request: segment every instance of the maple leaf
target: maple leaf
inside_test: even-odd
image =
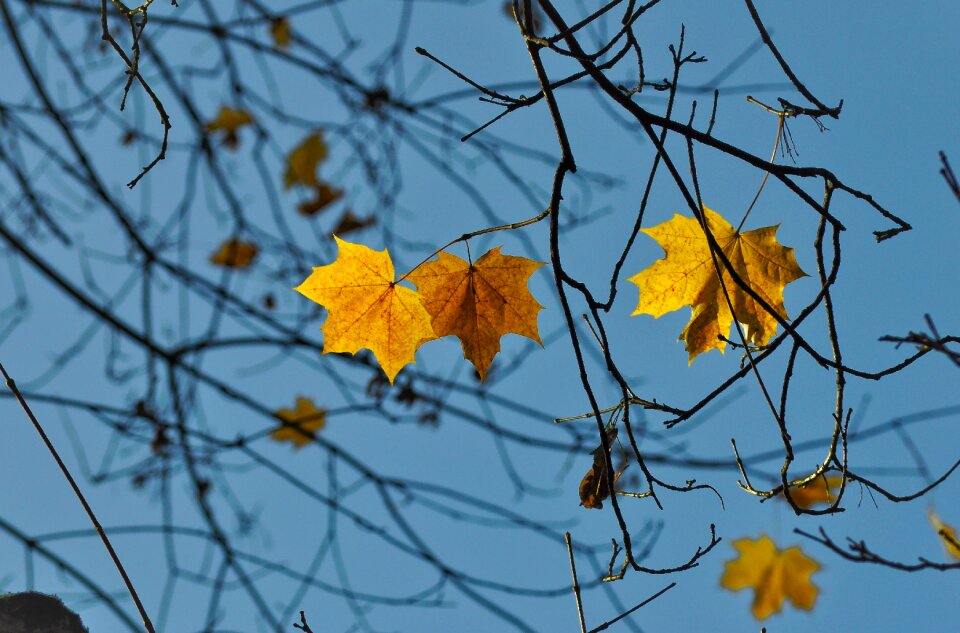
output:
[[[289,18],[285,16],[281,16],[270,21],[269,30],[275,46],[282,49],[288,48],[291,42],[290,22]]]
[[[235,149],[239,144],[239,139],[238,130],[243,127],[248,125],[252,125],[255,121],[252,115],[248,112],[244,110],[235,110],[226,106],[222,106],[217,116],[204,126],[207,132],[223,132],[222,140],[222,144],[231,149]]]
[[[833,503],[835,499],[834,491],[839,489],[843,480],[841,476],[835,476],[825,477],[820,476],[803,486],[791,488],[790,493],[790,497],[798,507],[806,509],[820,503]]]
[[[333,235],[343,235],[361,230],[376,224],[377,221],[375,216],[358,217],[353,213],[351,209],[347,209],[331,233]]]
[[[819,589],[810,581],[810,576],[820,568],[819,564],[804,554],[798,546],[781,551],[768,536],[764,535],[755,540],[745,538],[734,541],[733,546],[740,553],[739,557],[726,563],[720,585],[734,592],[753,587],[754,591],[752,613],[759,620],[763,620],[782,609],[784,599],[788,599],[796,607],[812,611]]]
[[[526,286],[529,278],[543,263],[516,256],[502,255],[498,246],[486,253],[472,264],[454,255],[441,252],[438,260],[425,263],[410,273],[409,277],[421,293],[427,312],[431,315],[433,327],[438,337],[454,335],[460,339],[465,358],[471,361],[483,381],[494,357],[500,351],[500,338],[507,333],[523,335],[542,345],[537,329],[537,314],[542,307],[533,297]]]
[[[326,209],[329,205],[343,197],[345,191],[333,187],[326,183],[320,182],[314,188],[314,197],[302,203],[298,207],[299,213],[306,216],[313,216]]]
[[[639,303],[632,315],[647,314],[658,317],[687,305],[692,306],[692,318],[678,338],[685,341],[690,363],[698,354],[714,349],[725,350],[726,343],[719,336],[728,337],[733,318],[713,262],[705,233],[696,219],[675,215],[671,220],[643,231],[657,241],[666,253],[665,257],[628,280],[640,288]],[[720,215],[704,206],[703,212],[711,232],[720,248],[730,261],[739,278],[771,306],[781,318],[788,319],[783,303],[783,289],[785,285],[806,275],[797,264],[792,250],[776,242],[777,225],[739,233]],[[747,344],[766,345],[776,332],[777,321],[740,287],[724,268],[723,279],[737,321],[744,325]]]
[[[388,250],[375,251],[365,246],[348,242],[334,236],[339,250],[336,261],[328,265],[314,268],[310,276],[295,290],[326,308],[329,314],[323,326],[324,338],[324,353],[340,352],[355,353],[364,348],[371,350],[391,383],[404,366],[415,361],[415,352],[425,342],[436,338],[429,315],[425,309],[418,293],[395,282],[394,268]]]
[[[271,433],[271,437],[278,442],[290,441],[297,450],[310,443],[316,432],[324,428],[326,424],[326,409],[318,408],[311,399],[297,396],[294,410],[283,408],[276,411],[274,415],[285,423]]]
[[[210,256],[210,263],[225,267],[242,269],[251,266],[259,251],[259,247],[254,242],[246,242],[233,237],[224,241],[215,253]]]
[[[317,166],[328,157],[328,149],[321,132],[319,130],[307,136],[296,148],[291,151],[286,160],[287,166],[284,176],[284,186],[288,189],[297,184],[315,188],[319,183],[317,176]]]
[[[960,561],[960,539],[955,529],[942,521],[932,507],[927,509],[928,519],[934,529],[942,541],[947,554],[954,559]]]

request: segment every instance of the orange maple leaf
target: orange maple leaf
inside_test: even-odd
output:
[[[434,331],[438,337],[454,335],[460,339],[465,357],[473,363],[482,382],[493,359],[500,349],[500,338],[507,333],[519,334],[542,344],[538,334],[537,315],[542,306],[533,298],[527,287],[528,279],[543,263],[516,256],[502,255],[498,246],[471,264],[457,256],[441,252],[438,260],[425,263],[410,273],[409,277],[421,293],[427,312],[431,315]]]
[[[220,246],[217,251],[210,256],[210,261],[212,264],[230,268],[246,268],[252,265],[259,251],[259,247],[255,243],[243,241],[236,238],[231,238],[224,241]]]
[[[226,106],[222,106],[217,116],[204,126],[207,132],[223,132],[222,141],[223,145],[231,149],[235,149],[239,143],[238,129],[248,125],[252,125],[255,121],[252,115],[248,112],[244,110],[235,110]]]
[[[732,314],[715,268],[705,233],[696,219],[676,215],[671,220],[643,231],[657,241],[666,253],[665,257],[628,280],[640,288],[639,303],[632,315],[647,314],[658,317],[687,305],[692,306],[692,318],[678,338],[685,341],[690,363],[698,354],[714,349],[725,350],[726,343],[719,335],[728,337],[734,317],[744,326],[747,342],[754,345],[766,345],[776,332],[777,320],[736,283],[718,260],[733,309]],[[704,206],[703,212],[711,232],[720,248],[730,261],[738,276],[785,320],[787,316],[783,303],[783,289],[785,285],[806,275],[797,264],[792,250],[776,242],[777,225],[739,233],[720,215]]]
[[[295,148],[291,152],[286,159],[287,167],[284,176],[284,186],[288,189],[297,184],[315,188],[318,184],[317,167],[328,157],[328,148],[320,130],[309,135]]]
[[[806,509],[820,503],[833,503],[835,499],[834,491],[839,489],[843,481],[842,476],[834,476],[826,477],[820,476],[805,485],[791,488],[790,492],[790,496],[794,502],[798,507]]]
[[[812,610],[819,590],[810,580],[810,576],[820,569],[820,565],[804,554],[798,546],[781,551],[768,536],[764,535],[755,540],[745,538],[734,541],[733,546],[740,554],[738,558],[727,562],[720,586],[736,592],[751,587],[755,590],[751,613],[759,620],[763,620],[782,609],[784,599],[788,599],[797,608]]]
[[[310,398],[297,397],[295,409],[281,408],[273,414],[285,423],[271,433],[271,437],[278,442],[290,441],[297,450],[310,443],[316,432],[324,428],[326,424],[326,409],[318,408]]]
[[[931,506],[927,512],[930,523],[939,536],[948,555],[954,559],[960,561],[960,540],[955,529],[942,521]]]
[[[339,251],[337,259],[333,264],[314,268],[310,276],[295,290],[326,308],[329,314],[323,326],[324,338],[324,353],[339,352],[355,353],[364,348],[371,350],[391,383],[399,372],[406,364],[415,362],[415,352],[425,342],[436,338],[430,318],[417,291],[396,284],[394,268],[388,250],[375,251],[365,246],[344,241],[334,235]]]

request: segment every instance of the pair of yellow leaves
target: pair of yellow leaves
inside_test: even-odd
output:
[[[642,231],[657,241],[666,253],[665,257],[630,279],[640,290],[639,303],[632,315],[647,314],[658,317],[687,305],[692,306],[692,317],[678,338],[685,341],[690,363],[698,355],[712,349],[725,350],[726,343],[721,336],[728,338],[734,318],[744,326],[747,344],[758,346],[766,345],[776,332],[777,319],[735,282],[718,257],[715,264],[704,229],[696,219],[675,215],[672,220]],[[806,275],[800,268],[791,249],[776,242],[777,225],[739,233],[721,215],[704,206],[703,215],[708,228],[738,276],[783,319],[787,319],[783,298],[783,288],[789,283]],[[717,266],[723,271],[722,280],[717,274]]]
[[[416,291],[397,283],[393,263],[387,250],[375,251],[363,245],[350,243],[335,236],[339,251],[335,263],[314,268],[310,276],[295,290],[326,308],[329,314],[324,325],[324,353],[338,352],[355,353],[364,348],[371,350],[391,383],[404,366],[413,362],[416,350],[427,341],[450,334],[459,337],[466,358],[472,362],[482,380],[500,347],[500,336],[509,333],[519,334],[540,343],[537,325],[539,305],[527,289],[528,278],[543,264],[525,258],[503,255],[497,247],[471,263],[442,251],[438,259],[422,264],[406,276],[417,287]]]

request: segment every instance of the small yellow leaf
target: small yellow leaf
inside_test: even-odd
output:
[[[326,424],[326,410],[322,408],[317,408],[312,400],[302,397],[297,397],[295,409],[278,409],[274,415],[285,423],[271,433],[271,437],[278,442],[290,441],[298,449],[310,443],[316,432],[324,428]]]
[[[531,295],[527,286],[529,278],[543,263],[520,257],[502,255],[498,247],[488,252],[472,264],[456,256],[441,251],[438,260],[425,263],[410,273],[409,277],[423,296],[424,305],[431,316],[434,330],[438,336],[456,335],[460,340],[465,357],[471,361],[483,380],[494,357],[500,350],[500,338],[507,333],[519,334],[542,344],[538,335],[537,316],[542,307]]]
[[[284,186],[288,189],[297,184],[315,188],[318,184],[317,167],[328,157],[328,149],[321,131],[317,131],[307,136],[296,148],[291,151],[286,160],[287,168],[284,175]]]
[[[643,231],[659,243],[666,256],[628,280],[640,288],[639,303],[632,315],[647,314],[658,317],[687,305],[692,306],[692,317],[678,338],[685,341],[690,363],[698,354],[714,349],[725,350],[726,343],[719,336],[729,337],[734,318],[744,326],[748,345],[766,345],[776,332],[777,320],[739,286],[717,260],[723,272],[723,282],[733,307],[732,315],[714,264],[704,230],[696,219],[675,215],[673,219]],[[788,319],[783,302],[783,290],[786,284],[807,275],[798,267],[792,248],[786,248],[776,241],[777,225],[739,233],[720,215],[704,206],[703,211],[707,224],[719,247],[730,261],[739,278],[776,311],[782,319]]]
[[[299,213],[306,216],[313,216],[326,209],[329,205],[343,197],[345,191],[333,187],[326,183],[320,182],[314,188],[314,197],[302,203],[298,207]]]
[[[928,518],[932,526],[939,536],[948,555],[954,559],[960,561],[960,540],[955,529],[950,525],[943,523],[932,507],[928,509]]]
[[[361,230],[376,224],[376,217],[372,215],[364,217],[359,217],[354,214],[351,209],[347,209],[344,213],[337,225],[332,231],[332,235],[344,235]]]
[[[759,621],[782,610],[784,599],[788,599],[797,608],[812,610],[819,590],[810,580],[810,576],[820,568],[819,564],[805,555],[799,547],[792,547],[781,552],[767,535],[755,540],[745,538],[734,541],[733,546],[740,553],[738,558],[727,562],[721,581],[721,586],[732,591],[739,591],[746,588],[754,588],[752,613]]]
[[[234,238],[230,238],[222,243],[218,250],[210,256],[210,262],[213,264],[230,268],[235,268],[242,269],[251,266],[260,250],[254,242],[247,242]]]
[[[235,110],[226,106],[222,106],[218,115],[204,127],[209,132],[224,132],[221,140],[223,145],[231,149],[235,149],[239,143],[238,130],[245,126],[252,125],[255,121],[252,115],[248,112],[244,110]]]
[[[291,42],[290,21],[285,15],[271,20],[270,25],[270,34],[276,47],[283,49],[288,48]]]
[[[355,353],[364,348],[371,350],[383,369],[391,384],[399,371],[407,364],[415,362],[415,352],[425,342],[435,338],[430,316],[424,308],[420,295],[413,290],[396,284],[393,264],[387,250],[375,251],[365,246],[344,241],[335,236],[339,251],[337,259],[333,264],[314,268],[310,276],[295,290],[326,308],[329,314],[323,326],[324,338],[324,354],[338,352]]]
[[[790,489],[790,495],[795,504],[801,508],[806,509],[820,503],[828,504],[833,503],[835,498],[834,491],[839,490],[843,480],[841,476],[831,476],[825,478],[821,476],[803,486]]]

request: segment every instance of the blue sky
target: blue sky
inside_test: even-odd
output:
[[[948,3],[858,5],[817,1],[800,5],[758,1],[758,9],[798,77],[827,105],[844,99],[843,115],[822,134],[809,119],[789,123],[798,165],[826,167],[914,225],[914,230],[877,245],[871,231],[889,227],[864,203],[838,194],[833,209],[844,224],[842,272],[833,293],[846,361],[870,371],[893,365],[911,352],[876,339],[922,328],[929,312],[942,332],[956,333],[960,308],[955,293],[960,209],[937,171],[940,149],[960,163],[954,43],[960,8]],[[851,535],[896,559],[945,556],[924,515],[931,502],[947,522],[960,523],[955,479],[915,503],[894,505],[851,487],[839,516],[798,518],[776,499],[763,504],[738,489],[736,469],[701,471],[655,466],[657,474],[679,485],[693,476],[721,492],[723,508],[711,493],[664,494],[662,512],[646,499],[620,501],[631,529],[660,531],[646,565],[668,568],[685,560],[707,537],[710,522],[724,540],[695,570],[669,577],[630,575],[611,589],[627,607],[676,580],[677,586],[613,631],[759,630],[745,593],[719,591],[717,582],[736,538],[769,534],[781,547],[800,545],[824,567],[814,578],[822,592],[811,614],[788,608],[765,623],[769,631],[828,629],[840,621],[847,631],[939,630],[955,609],[950,574],[910,574],[846,562],[792,532],[824,527],[838,542]],[[554,134],[543,104],[518,112],[462,146],[455,137],[469,131],[454,113],[479,124],[498,111],[466,92],[423,114],[452,122],[445,139],[414,118],[397,152],[403,187],[386,221],[394,237],[366,231],[361,240],[375,249],[388,245],[402,271],[462,232],[535,216],[546,202],[553,164],[511,154],[507,164],[536,195],[529,199],[474,144],[503,139],[558,157]],[[387,477],[438,482],[571,534],[577,544],[604,547],[618,532],[613,514],[578,508],[577,485],[591,458],[504,444],[462,417],[443,415],[436,430],[354,411],[331,415],[321,438]],[[437,575],[241,454],[227,452],[212,498],[239,550],[304,571],[316,555],[321,561],[316,577],[363,592],[403,596],[430,587]],[[597,93],[574,87],[557,92],[581,173],[567,178],[566,216],[592,219],[563,233],[560,246],[569,273],[602,290],[633,218],[654,152],[635,125],[605,109]],[[28,317],[0,343],[0,358],[22,387],[38,393],[129,406],[144,391],[143,353],[97,328],[69,364],[57,360],[95,320],[3,249],[0,295],[5,305],[27,287]],[[133,192],[122,186],[151,153],[118,145],[120,121],[158,130],[150,105],[136,92],[127,113],[100,118],[91,109],[78,133],[113,196],[157,239],[189,193],[190,224],[170,255],[213,282],[222,278],[206,257],[233,228],[228,206],[206,166],[188,161],[187,145],[198,138],[182,109],[171,104],[173,150],[167,159]],[[452,520],[422,504],[406,508],[412,524],[446,561],[481,578],[557,592],[549,598],[480,590],[536,630],[577,630],[563,542],[494,522],[493,526]],[[482,83],[530,82],[534,76],[523,44],[498,2],[414,3],[410,34],[398,52],[404,74],[386,77],[389,89],[413,104],[464,90],[465,86],[413,50],[418,45]],[[641,234],[624,268],[616,303],[605,321],[615,356],[640,396],[688,407],[737,368],[738,354],[710,352],[689,366],[678,334],[690,316],[686,309],[661,318],[631,317],[638,291],[625,280],[663,255],[652,240]],[[571,437],[550,420],[588,411],[547,266],[530,283],[544,309],[539,320],[543,351],[512,335],[503,339],[503,359],[531,355],[491,393],[524,405],[527,415],[461,394],[440,392],[455,407],[521,434],[561,443]],[[171,478],[167,507],[157,483],[134,491],[128,474],[93,485],[89,473],[124,471],[144,458],[144,445],[119,439],[90,414],[39,401],[34,408],[81,479],[104,526],[157,525],[169,511],[179,526],[203,527],[182,472]],[[19,136],[0,143],[23,153],[31,177],[76,243],[67,250],[48,237],[31,237],[29,244],[96,296],[115,297],[118,313],[136,322],[140,276],[123,261],[126,246],[102,207]],[[278,190],[283,156],[312,126],[326,129],[332,156],[321,173],[348,190],[345,204],[366,212],[379,202],[349,149],[361,137],[375,158],[385,150],[372,128],[355,127],[328,85],[274,59],[268,81],[252,56],[237,47],[238,65],[261,95],[298,118],[277,126],[264,154]],[[957,460],[956,368],[933,355],[881,383],[851,379],[846,398],[862,431],[924,411],[943,411],[908,428],[934,477]],[[278,614],[305,608],[315,630],[448,631],[511,631],[509,626],[449,585],[438,608],[379,605],[356,612],[341,598],[313,589],[295,601],[297,583],[250,563],[271,608]],[[30,536],[86,527],[85,517],[14,403],[0,398],[5,434],[0,446],[0,516]],[[302,394],[333,410],[352,404],[337,381],[361,393],[367,373],[303,351],[279,358],[273,350],[239,347],[203,357],[203,368],[271,408],[288,407]],[[710,59],[681,77],[684,86],[702,86],[757,40],[748,12],[740,3],[663,2],[636,29],[651,80],[669,74],[668,47],[685,24],[687,46]],[[730,460],[731,436],[746,456],[777,449],[780,438],[754,383],[745,379],[704,413],[658,440],[664,416],[642,412],[650,451],[685,450],[693,457]],[[321,319],[291,287],[333,256],[328,215],[313,222],[296,216],[297,193],[276,192],[301,252],[300,259],[271,256],[225,283],[250,302],[273,292],[280,312],[319,342]],[[745,100],[746,93],[772,104],[778,95],[800,103],[767,50],[759,50],[723,81],[714,134],[762,157],[771,152],[777,120]],[[202,631],[210,590],[182,578],[170,584],[162,539],[153,532],[117,535],[117,546],[151,613],[159,613],[165,584],[174,589],[164,631]],[[361,40],[344,63],[361,78],[393,36],[405,3],[358,0],[294,18],[294,30],[336,52],[342,47],[334,10]],[[345,505],[378,525],[392,525],[374,487],[319,445],[295,452],[261,437],[250,446],[323,494],[342,485]],[[22,543],[0,535],[0,591],[31,587],[63,594],[94,632],[122,630],[114,615],[86,598],[85,590],[47,563],[26,564]],[[745,228],[779,224],[779,241],[794,248],[801,267],[813,274],[816,217],[784,188],[770,182]],[[798,442],[825,438],[831,429],[834,375],[802,359],[791,391],[791,430]],[[732,218],[740,216],[758,189],[760,175],[724,156],[697,148],[698,174],[706,205]],[[850,464],[902,495],[925,485],[903,441],[889,433],[851,445]],[[236,154],[221,151],[221,161],[260,240],[275,234],[271,193],[259,185],[248,129]],[[202,386],[190,411],[190,424],[223,439],[264,432],[270,421]],[[169,345],[202,336],[210,322],[209,307],[169,286],[157,289],[156,336]],[[110,589],[130,614],[133,608],[95,539],[77,536],[49,543],[60,555]],[[147,26],[163,56],[178,68],[215,66],[217,49],[195,35],[154,22]],[[418,353],[417,369],[473,386],[457,342],[447,338]],[[547,261],[547,225],[472,240],[473,253],[501,244],[506,252]],[[270,631],[231,579],[217,615],[217,631]],[[32,24],[22,33],[58,100],[76,102],[55,56]],[[208,119],[231,98],[226,80],[193,73],[188,87]],[[34,103],[10,45],[1,44],[5,104]],[[676,190],[662,175],[653,189],[646,227],[685,210]],[[22,230],[23,195],[7,171],[0,179],[0,220]],[[185,567],[211,570],[212,552],[198,540],[181,534],[175,548]],[[119,60],[107,55],[86,70],[115,106]],[[608,594],[593,588],[583,595],[588,627],[619,613]],[[93,16],[52,12],[71,45],[83,46]],[[619,392],[603,374],[594,345],[587,360],[601,406],[614,405]],[[792,315],[818,291],[812,276],[786,289],[786,309]],[[150,15],[204,21],[201,4],[187,0],[178,10],[157,2]],[[710,95],[682,92],[675,111],[685,121],[694,98],[704,126]],[[225,490],[258,519],[252,532],[241,536]],[[414,149],[417,142],[440,148],[459,185]],[[822,310],[811,317],[803,332],[819,350],[827,350]],[[231,315],[220,328],[223,336],[257,331],[243,316]],[[502,449],[525,482],[549,494],[517,494]],[[41,116],[24,118],[54,146],[64,141]],[[103,375],[112,351],[130,380],[112,383]],[[823,457],[820,448],[798,455],[797,474]],[[783,354],[762,367],[774,384],[786,361]],[[546,57],[553,77],[573,69],[571,62]],[[585,556],[577,561],[582,582],[598,577]],[[638,102],[660,113],[663,99],[654,93]],[[569,17],[582,16],[584,1],[561,7]],[[623,63],[613,75],[630,82],[634,66]],[[776,458],[756,466],[768,474],[780,468]],[[265,103],[251,103],[259,119],[268,120]],[[143,70],[162,84],[147,54]],[[669,151],[685,158],[686,147],[674,141]],[[588,434],[593,422],[568,422]],[[268,41],[259,24],[249,36]],[[324,548],[335,532],[339,549]],[[820,183],[804,187],[816,198]],[[535,94],[533,85],[510,92]]]

